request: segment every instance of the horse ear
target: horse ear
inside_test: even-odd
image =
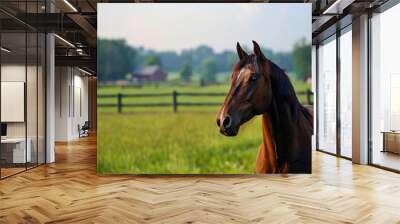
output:
[[[238,56],[240,60],[247,56],[248,55],[241,47],[239,43],[240,42],[237,42],[237,46],[236,47]]]
[[[257,42],[253,40],[252,43],[253,41],[253,50],[255,55],[259,57],[264,59],[265,57],[262,52],[260,47]]]

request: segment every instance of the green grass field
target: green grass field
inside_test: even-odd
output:
[[[215,123],[215,113],[203,112],[185,112],[179,113],[162,112],[158,113],[115,114],[105,113],[99,113],[98,136],[98,163],[97,168],[99,173],[113,173],[156,174],[160,173],[167,174],[179,174],[238,173],[253,173],[254,163],[259,145],[262,140],[260,118],[255,119],[242,127],[238,136],[232,138],[226,137],[219,133]]]
[[[243,126],[236,137],[226,137],[219,133],[215,120],[219,106],[197,107],[178,107],[178,113],[172,113],[172,107],[138,108],[124,108],[122,114],[116,114],[117,108],[98,108],[98,161],[97,168],[99,173],[138,174],[174,174],[249,173],[253,173],[255,158],[262,139],[260,117],[255,118]],[[229,85],[213,85],[205,87],[200,87],[195,85],[181,86],[162,85],[160,86],[148,86],[140,88],[112,87],[98,87],[98,94],[135,93],[169,93],[175,90],[179,92],[203,92],[207,93],[214,92],[218,93],[228,91]],[[179,102],[222,102],[224,97],[178,97]],[[172,102],[172,97],[155,97],[153,98],[130,98],[123,102]],[[294,82],[296,91],[303,91],[309,88],[308,84]],[[98,103],[105,103],[116,102],[116,99],[99,99]]]

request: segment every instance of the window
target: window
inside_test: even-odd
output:
[[[351,26],[350,26],[343,31],[340,37],[340,102],[340,154],[345,157],[352,158],[352,37]]]
[[[399,61],[400,43],[400,34],[398,31],[398,21],[400,21],[400,5],[397,5],[379,14],[375,14],[371,19],[371,82],[370,116],[371,122],[371,129],[372,151],[371,158],[373,164],[387,167],[393,169],[400,170],[400,102],[398,98],[400,95],[400,65]]]
[[[336,153],[336,108],[336,69],[336,36],[333,36],[324,43],[319,46],[318,51],[318,109],[317,107],[318,115],[318,149],[332,153]]]

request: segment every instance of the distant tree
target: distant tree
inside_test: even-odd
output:
[[[234,47],[231,49],[220,52],[214,52],[212,47],[205,45],[200,45],[199,47],[184,49],[180,52],[168,50],[169,51],[158,51],[141,47],[134,48],[137,52],[135,58],[135,63],[139,66],[144,66],[150,64],[161,64],[164,70],[168,72],[176,72],[180,73],[184,63],[189,63],[193,73],[203,74],[203,62],[205,59],[212,58],[216,65],[217,71],[223,73],[230,72],[233,66],[238,60],[237,54]],[[288,52],[275,52],[268,48],[262,48],[263,52],[266,57],[288,72],[293,72],[292,57],[292,51]],[[244,46],[244,47],[248,53],[253,52],[251,48]]]
[[[135,59],[137,52],[133,48],[126,44],[125,40],[119,39],[112,40],[108,39],[103,39],[99,38],[97,42],[98,64],[98,77],[100,81],[109,81],[121,79],[124,79],[126,74],[130,72],[135,65]]]
[[[274,62],[278,65],[283,69],[288,72],[294,71],[293,70],[292,53],[293,52],[278,52],[274,54]]]
[[[147,57],[146,57],[144,62],[146,66],[147,65],[157,65],[161,67],[162,67],[162,65],[160,57],[156,56],[149,56]]]
[[[184,63],[182,66],[180,73],[180,77],[182,81],[187,82],[189,82],[192,75],[193,74],[192,69],[189,63]]]
[[[295,78],[299,80],[303,79],[307,76],[311,74],[311,44],[307,43],[305,39],[302,39],[296,43],[293,50],[292,55],[293,67],[295,74]]]
[[[210,83],[215,83],[216,81],[217,65],[214,60],[214,59],[210,57],[210,58],[203,59],[201,72],[202,76],[202,80],[203,78],[205,82]]]
[[[237,56],[233,53],[232,52],[228,54],[226,59],[227,61],[227,70],[230,71],[232,70],[233,66],[237,61]]]
[[[161,51],[163,52],[159,52],[156,54],[160,57],[161,63],[163,67],[166,71],[179,71],[181,68],[184,61],[185,63],[185,60],[181,59],[177,52],[173,51]]]

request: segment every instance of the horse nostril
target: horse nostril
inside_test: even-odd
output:
[[[230,116],[228,116],[224,118],[223,123],[224,128],[226,129],[230,128],[231,124],[231,120]]]
[[[218,127],[220,127],[220,119],[218,117],[216,122]]]

